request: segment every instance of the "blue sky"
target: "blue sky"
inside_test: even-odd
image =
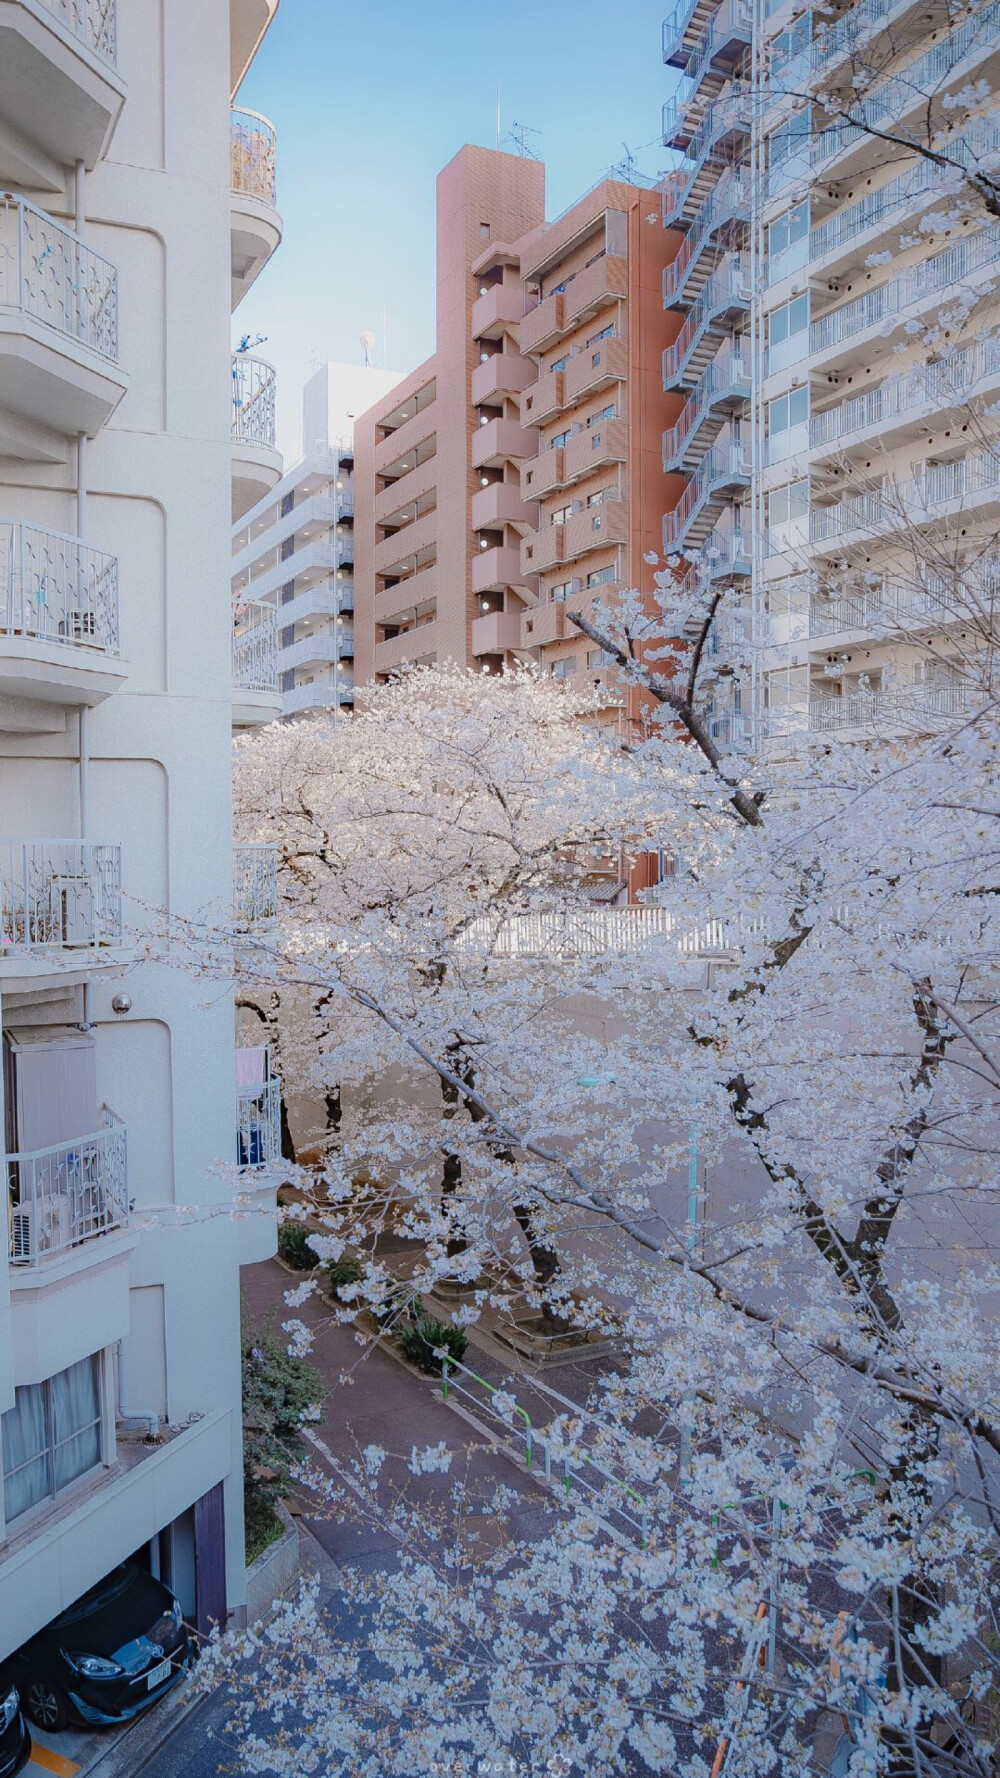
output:
[[[660,61],[660,23],[666,0],[622,0],[612,12],[595,0],[508,0],[494,9],[465,0],[410,1],[285,0],[240,92],[239,102],[270,117],[278,132],[278,201],[285,228],[283,245],[233,317],[234,337],[267,335],[262,351],[279,372],[279,443],[290,461],[300,449],[300,387],[315,366],[328,358],[360,361],[359,333],[369,327],[377,334],[376,361],[382,362],[383,310],[387,319],[390,364],[406,372],[434,349],[434,180],[439,169],[465,141],[495,146],[496,84],[500,82],[503,133],[516,121],[539,130],[528,139],[547,166],[547,214],[558,213],[631,148],[639,170],[654,175],[665,162],[658,138],[661,105],[676,77]]]

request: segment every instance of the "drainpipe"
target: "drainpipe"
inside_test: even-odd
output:
[[[124,1422],[136,1422],[145,1423],[147,1439],[154,1440],[159,1438],[159,1416],[155,1411],[148,1408],[129,1407],[125,1405],[127,1386],[125,1344],[124,1340],[119,1340],[116,1347],[117,1357],[117,1420]]]
[[[81,705],[79,712],[79,814],[81,840],[85,846],[89,837],[89,707]],[[87,529],[87,436],[85,430],[77,434],[77,491],[77,537],[85,540]],[[86,214],[86,175],[85,162],[81,159],[75,163],[75,227],[77,235],[82,238]],[[83,1010],[82,1027],[86,1032],[91,1029],[90,1006],[90,982],[85,980],[83,986]]]

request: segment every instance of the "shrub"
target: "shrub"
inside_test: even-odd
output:
[[[244,1315],[242,1351],[242,1388],[245,1527],[248,1555],[251,1560],[280,1534],[281,1523],[275,1512],[276,1503],[291,1492],[291,1469],[297,1454],[299,1429],[308,1411],[322,1400],[322,1381],[316,1368],[306,1360],[292,1357],[270,1327],[256,1330]]]
[[[356,1259],[345,1256],[330,1264],[327,1269],[330,1289],[335,1295],[339,1295],[341,1286],[357,1284],[362,1276],[362,1267]]]
[[[313,1269],[317,1262],[316,1255],[308,1243],[310,1232],[301,1222],[283,1222],[279,1228],[278,1235],[278,1255],[283,1261],[294,1269],[304,1271]]]
[[[440,1374],[441,1359],[435,1355],[437,1350],[445,1349],[450,1357],[459,1362],[464,1358],[468,1344],[466,1335],[461,1329],[432,1317],[417,1315],[401,1329],[398,1337],[403,1354],[422,1371],[428,1374]]]

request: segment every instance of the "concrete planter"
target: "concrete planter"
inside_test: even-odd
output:
[[[300,1559],[298,1527],[285,1507],[279,1503],[276,1510],[285,1527],[282,1535],[263,1552],[248,1568],[246,1574],[247,1592],[246,1621],[249,1626],[266,1616],[274,1602],[288,1592],[299,1572]]]

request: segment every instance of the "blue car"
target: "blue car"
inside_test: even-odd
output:
[[[15,1686],[0,1686],[0,1778],[12,1778],[26,1763],[32,1751],[32,1743],[21,1711],[19,1694]]]

